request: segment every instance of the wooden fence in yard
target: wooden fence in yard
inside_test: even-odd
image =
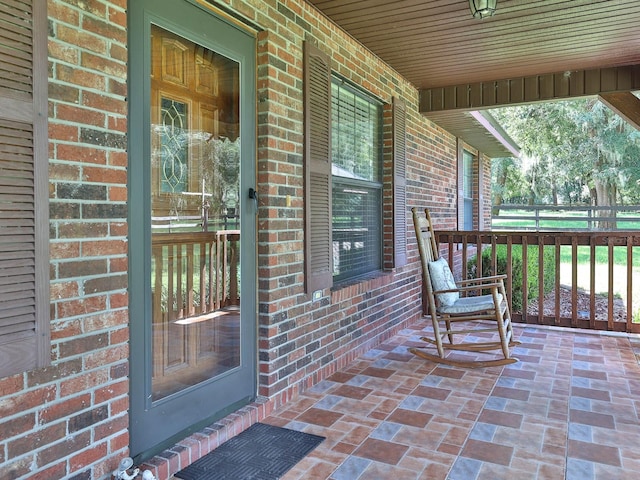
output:
[[[640,206],[564,206],[542,205],[501,205],[493,207],[492,228],[502,230],[533,230],[537,231],[552,230],[572,231],[577,230],[618,230],[618,224],[624,225],[624,230],[631,230],[640,229]]]

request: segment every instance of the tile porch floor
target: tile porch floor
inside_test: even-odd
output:
[[[512,353],[521,361],[507,366],[476,369],[449,367],[422,360],[407,352],[407,348],[420,344],[418,338],[430,328],[425,321],[405,330],[266,418],[263,422],[325,436],[326,440],[284,476],[283,480],[379,480],[447,479],[452,480],[501,479],[634,480],[640,478],[640,369],[636,355],[640,353],[640,338],[636,335],[611,335],[519,325],[514,325],[514,337],[522,342]]]

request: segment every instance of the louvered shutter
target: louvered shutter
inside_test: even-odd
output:
[[[330,59],[327,55],[309,42],[304,43],[304,100],[305,142],[304,159],[305,181],[305,264],[306,290],[309,295],[318,290],[332,287],[332,244],[331,237],[332,227],[331,178],[331,76]]]
[[[393,201],[394,203],[394,263],[395,267],[400,267],[406,265],[407,261],[407,243],[406,239],[407,233],[406,202],[406,110],[405,103],[397,98],[393,98],[393,147],[394,191]]]
[[[47,0],[8,0],[0,3],[0,377],[47,365],[50,361],[49,310],[48,210],[47,89]]]
[[[457,210],[457,230],[465,230],[464,225],[464,171],[463,164],[464,150],[462,140],[457,137]]]

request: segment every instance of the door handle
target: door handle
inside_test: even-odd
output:
[[[249,188],[248,195],[249,198],[253,200],[254,200],[256,209],[257,212],[258,206],[258,191],[253,188]]]

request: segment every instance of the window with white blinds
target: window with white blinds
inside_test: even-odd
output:
[[[473,164],[474,156],[469,152],[465,150],[463,152],[463,173],[462,184],[463,200],[464,204],[463,209],[464,220],[463,229],[469,231],[473,230]]]
[[[332,248],[334,281],[340,281],[381,269],[382,263],[382,104],[339,79],[334,77],[332,84],[331,131],[332,159]]]

